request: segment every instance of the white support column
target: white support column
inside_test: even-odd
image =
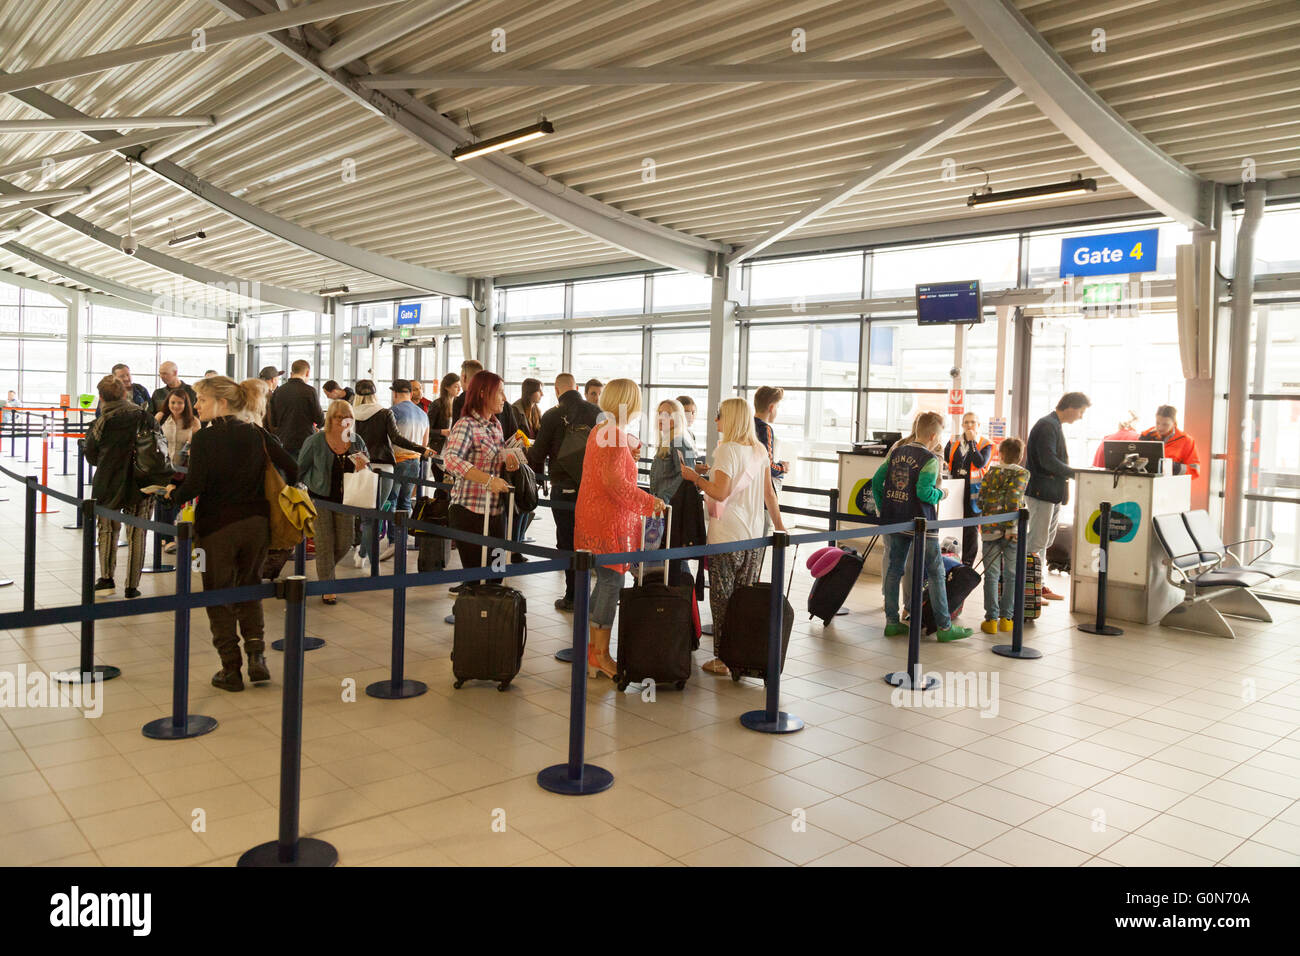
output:
[[[330,345],[329,360],[325,378],[340,381],[344,378],[342,358],[343,338],[343,321],[342,310],[337,300],[332,298],[328,302],[323,324],[327,326]]]
[[[81,345],[84,338],[83,332],[88,326],[86,321],[88,304],[86,295],[78,290],[67,304],[66,363],[65,391],[70,397],[73,407],[77,407],[77,397],[81,392],[82,373],[81,362]]]
[[[739,280],[743,269],[720,266],[719,273],[712,280],[710,320],[709,370],[707,400],[707,407],[700,410],[699,417],[707,433],[707,453],[711,457],[717,442],[716,430],[713,426],[712,419],[722,400],[734,396],[733,368],[737,344],[736,311],[740,295]]]
[[[963,373],[965,353],[965,344],[967,325],[958,323],[955,327],[954,346],[954,354],[952,382],[952,388],[963,390],[963,409],[965,406],[965,399],[963,381]],[[951,435],[954,445],[961,440],[961,423],[964,413],[950,415],[951,423]]]
[[[994,409],[994,418],[1005,418],[1006,377],[1011,343],[1010,333],[1014,314],[1014,306],[997,306],[996,311],[998,327],[997,331]]]
[[[494,371],[495,358],[494,353],[494,327],[496,323],[494,278],[489,277],[476,281],[481,299],[477,304],[484,310],[476,315],[478,344],[477,345],[478,358],[485,370]]]

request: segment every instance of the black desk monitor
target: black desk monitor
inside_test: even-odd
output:
[[[901,432],[893,431],[873,431],[873,437],[876,442],[891,446],[902,439],[903,435]]]
[[[1139,459],[1146,459],[1145,473],[1157,474],[1160,470],[1160,460],[1164,458],[1164,444],[1160,441],[1116,441],[1112,440],[1103,442],[1104,458],[1104,465],[1107,471],[1114,471],[1122,465],[1127,455],[1136,454]]]

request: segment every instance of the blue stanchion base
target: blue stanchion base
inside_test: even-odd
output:
[[[163,740],[172,739],[184,739],[203,735],[215,730],[219,722],[214,718],[202,715],[188,715],[185,723],[177,725],[171,717],[160,718],[142,725],[142,733],[146,738]]]
[[[0,579],[0,587],[8,586],[14,583],[12,579]]]
[[[1077,629],[1084,632],[1094,634],[1112,636],[1119,636],[1124,634],[1123,629],[1110,625],[1104,625],[1098,626],[1095,622],[1091,624],[1083,624],[1077,625]]]
[[[1001,656],[1019,659],[1038,659],[1042,657],[1042,653],[1034,648],[1023,646],[1018,650],[1015,650],[1013,645],[996,645],[991,648],[992,652]]]
[[[57,672],[51,675],[56,682],[65,683],[86,683],[98,680],[107,681],[121,676],[121,671],[119,667],[108,665],[95,665],[90,673],[79,670],[62,672]]]
[[[565,663],[573,663],[573,651],[572,647],[565,647],[556,652],[554,656],[555,660]]]
[[[712,636],[714,632],[713,631],[713,626],[710,622],[701,626],[701,634],[707,636]]]
[[[245,852],[237,862],[237,867],[291,867],[335,867],[338,862],[338,851],[328,842],[312,838],[300,838],[297,843],[297,848],[293,861],[285,862],[280,859],[280,847],[278,841],[273,841],[259,845]]]
[[[793,733],[804,729],[805,725],[803,719],[785,712],[778,712],[775,720],[770,720],[766,710],[756,710],[741,714],[740,721],[743,726],[751,730],[764,733],[777,734]]]
[[[383,680],[368,685],[365,689],[366,695],[381,699],[404,699],[418,696],[427,692],[427,684],[419,681],[409,680],[397,682],[390,680]]]
[[[565,795],[587,795],[601,792],[610,788],[614,779],[613,774],[602,768],[588,763],[583,765],[581,779],[575,780],[569,774],[568,763],[550,766],[539,772],[537,778],[539,786],[548,791]]]
[[[846,616],[851,612],[846,608],[842,607],[835,612],[835,616]]]
[[[64,530],[81,530],[82,526],[79,522],[63,526]],[[0,498],[0,501],[7,501],[7,498]]]
[[[157,573],[166,573],[175,571],[175,565],[162,564],[157,566],[146,566],[142,568],[142,573],[148,574]]]
[[[314,650],[324,646],[326,642],[322,639],[311,636],[306,636],[303,640],[303,645],[304,651]],[[277,651],[283,651],[285,646],[285,642],[283,638],[272,641],[271,648]]]
[[[455,618],[454,614],[448,614],[444,619],[444,623],[450,625],[455,625]]]
[[[885,682],[893,686],[906,689],[927,691],[939,687],[939,680],[932,675],[922,675],[922,686],[918,688],[913,687],[913,677],[907,672],[888,672],[884,677]]]

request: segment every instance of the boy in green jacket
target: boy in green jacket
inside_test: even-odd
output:
[[[993,634],[1000,630],[1008,632],[1013,629],[1015,571],[1018,545],[1015,520],[979,526],[983,547],[985,620],[981,626],[983,633]],[[1023,444],[1018,438],[1007,438],[999,446],[999,464],[986,472],[977,495],[976,503],[982,514],[995,514],[1018,511],[1024,506],[1024,492],[1029,480],[1029,472],[1019,464],[1023,451]]]

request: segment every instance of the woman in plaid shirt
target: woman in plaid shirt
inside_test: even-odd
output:
[[[484,515],[490,513],[489,536],[504,538],[506,534],[503,495],[512,485],[498,474],[502,465],[510,472],[519,468],[514,453],[505,449],[502,428],[495,415],[501,411],[506,401],[504,385],[499,376],[483,370],[474,376],[465,392],[464,413],[450,429],[443,451],[444,472],[455,479],[450,498],[448,521],[450,527],[478,534],[482,533]],[[464,568],[481,567],[481,546],[456,540],[456,546]]]

